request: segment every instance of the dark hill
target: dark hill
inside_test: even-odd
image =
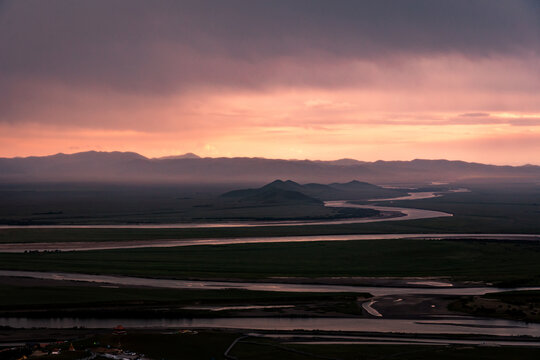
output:
[[[361,200],[405,195],[406,191],[391,189],[387,189],[368,183],[356,181],[352,181],[348,183],[335,183],[327,185],[312,183],[302,185],[290,180],[284,181],[280,180],[276,180],[257,189],[245,189],[230,191],[221,196],[226,198],[247,199],[253,199],[257,197],[265,198],[261,194],[268,192],[276,193],[283,192],[301,194],[311,199],[326,200]]]
[[[277,189],[291,191],[301,191],[303,188],[303,186],[293,181],[289,180],[284,181],[280,180],[276,180],[264,186],[260,189]]]
[[[290,180],[284,181],[280,180],[276,180],[259,188],[253,189],[248,189],[236,190],[228,192],[222,195],[224,197],[245,197],[255,195],[262,192],[269,191],[281,191],[298,192],[304,194],[304,187],[296,182]]]
[[[257,190],[253,193],[240,199],[241,201],[245,201],[260,204],[293,204],[297,205],[302,204],[319,205],[323,205],[323,202],[319,200],[305,195],[300,192],[296,191],[291,191],[279,189],[260,189],[262,190]]]
[[[322,201],[312,197],[308,196],[302,192],[302,185],[289,180],[285,181],[277,180],[260,188],[254,189],[247,189],[231,191],[222,195],[222,197],[234,199],[242,201],[264,204],[289,203],[316,204],[323,205]]]
[[[355,180],[345,183],[334,183],[330,184],[331,187],[342,190],[347,191],[364,191],[368,190],[381,189],[379,186],[365,182],[362,182]]]

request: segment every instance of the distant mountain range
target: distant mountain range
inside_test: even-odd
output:
[[[39,157],[13,158],[0,158],[0,182],[5,183],[38,182],[113,182],[136,183],[184,183],[215,184],[219,183],[242,184],[264,184],[277,178],[288,179],[303,183],[345,183],[357,179],[378,184],[395,184],[467,181],[482,180],[501,181],[540,182],[540,166],[499,166],[459,161],[436,160],[388,161],[365,162],[349,159],[330,161],[286,160],[258,158],[201,158],[194,154],[190,154],[161,158],[147,158],[134,152],[102,152],[90,151],[72,154],[61,154]],[[334,186],[337,191],[340,186],[356,186],[343,184]],[[311,190],[317,191],[313,185]]]

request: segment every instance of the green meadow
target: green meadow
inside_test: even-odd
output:
[[[540,284],[540,268],[538,261],[540,254],[540,243],[534,242],[462,240],[401,240],[372,240],[337,242],[250,244],[166,248],[124,249],[120,250],[50,253],[0,254],[0,269],[9,270],[55,271],[157,277],[214,279],[218,278],[259,279],[277,276],[304,277],[355,276],[395,277],[426,276],[447,277],[458,280],[482,281],[503,284]]]

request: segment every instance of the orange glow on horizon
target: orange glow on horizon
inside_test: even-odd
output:
[[[539,93],[497,92],[492,89],[493,71],[510,66],[517,66],[512,73],[519,74],[524,71],[518,63],[487,59],[476,63],[460,58],[441,57],[428,59],[413,59],[400,68],[415,75],[424,74],[416,80],[408,73],[394,71],[387,75],[373,66],[368,68],[375,80],[367,86],[314,87],[276,86],[257,89],[240,89],[205,87],[183,92],[157,95],[103,91],[89,88],[80,89],[54,83],[28,82],[19,84],[27,91],[34,91],[38,96],[33,105],[10,115],[9,121],[0,121],[0,156],[7,157],[70,153],[89,150],[112,151],[135,151],[150,158],[192,152],[204,157],[265,157],[270,158],[328,160],[351,158],[367,161],[384,160],[437,159],[442,158],[498,164],[519,165],[529,163],[540,164],[540,97]],[[350,64],[351,71],[366,71],[365,65]]]

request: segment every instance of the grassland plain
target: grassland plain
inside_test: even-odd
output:
[[[353,276],[395,277],[428,276],[447,277],[459,280],[482,281],[506,285],[540,285],[540,267],[537,262],[540,255],[540,243],[534,242],[471,240],[371,240],[339,242],[253,244],[160,248],[77,252],[0,254],[0,268],[6,270],[54,271],[174,278],[211,278],[258,279],[273,277],[306,277]]]
[[[132,240],[235,237],[305,235],[406,233],[509,233],[540,234],[540,190],[538,186],[482,186],[464,184],[473,191],[460,193],[448,193],[443,196],[429,199],[379,202],[383,205],[400,206],[441,211],[452,213],[454,217],[358,224],[295,226],[224,228],[158,229],[0,229],[0,242],[89,241],[113,241]],[[117,213],[110,209],[99,215],[104,211],[101,207],[95,210],[96,216],[116,219],[114,223],[127,223],[178,222],[180,218],[192,219],[197,216],[198,221],[215,221],[219,219],[242,218],[250,214],[251,218],[272,219],[323,217],[337,217],[350,216],[352,213],[328,213],[328,209],[321,206],[285,206],[251,207],[241,209],[219,208],[210,211],[203,207],[206,216],[201,213],[200,200],[187,199],[180,212],[165,214],[167,210],[162,214],[143,212],[125,217],[118,215],[132,209],[127,205],[138,207],[129,200]],[[84,214],[94,212],[92,207],[85,208],[85,203],[77,204],[81,216],[67,217],[61,222],[71,224],[82,223],[93,224],[100,223],[99,219],[89,220]],[[9,215],[12,222],[24,221],[24,216],[38,212],[32,207],[12,213],[8,202],[3,202],[0,211],[5,217]],[[215,200],[205,199],[209,206]]]
[[[540,222],[540,186],[490,186],[472,186],[464,185],[471,188],[471,192],[450,193],[437,198],[388,202],[381,202],[381,204],[400,206],[449,212],[455,215],[455,219],[444,219],[448,220],[455,220],[454,225],[463,230],[469,227],[471,231],[478,231],[482,229],[489,232],[512,228],[518,233],[539,232]]]
[[[524,321],[531,322],[540,322],[540,291],[511,291],[505,292],[492,293],[481,296],[467,296],[453,302],[448,306],[451,310],[463,312],[476,316],[491,317]]]
[[[325,207],[320,200],[308,197],[302,198],[303,194],[292,192],[301,198],[278,196],[274,199],[258,198],[247,201],[222,197],[211,188],[202,189],[194,193],[181,188],[165,187],[156,185],[144,187],[96,185],[97,189],[89,190],[68,184],[66,189],[43,189],[44,185],[37,185],[22,189],[6,187],[0,184],[0,224],[23,225],[80,224],[116,224],[204,222],[236,220],[305,220],[373,216],[377,211],[362,209],[342,209]]]
[[[203,304],[228,303],[239,304],[244,303],[255,304],[261,302],[286,302],[320,300],[349,300],[364,296],[368,298],[369,294],[327,293],[301,293],[253,291],[233,289],[219,290],[189,290],[141,288],[110,288],[83,286],[64,286],[56,284],[58,286],[18,286],[0,285],[0,290],[4,293],[10,293],[10,297],[1,297],[0,304],[3,310],[11,307],[24,308],[40,307],[47,305],[60,307],[69,304],[77,304],[83,306],[90,304],[115,304],[122,305],[135,302],[153,304],[174,304],[179,305],[196,303]]]
[[[0,278],[0,292],[9,296],[0,297],[0,316],[51,317],[73,316],[78,317],[105,318],[157,317],[168,318],[188,317],[255,316],[321,316],[322,312],[330,313],[334,316],[345,315],[362,315],[362,310],[357,301],[369,298],[371,294],[329,293],[298,293],[251,291],[234,289],[218,290],[191,290],[115,287],[86,286],[22,279],[15,285]],[[203,306],[278,306],[273,308],[237,311],[233,308],[217,312],[198,308],[184,308],[189,305],[198,307]]]

